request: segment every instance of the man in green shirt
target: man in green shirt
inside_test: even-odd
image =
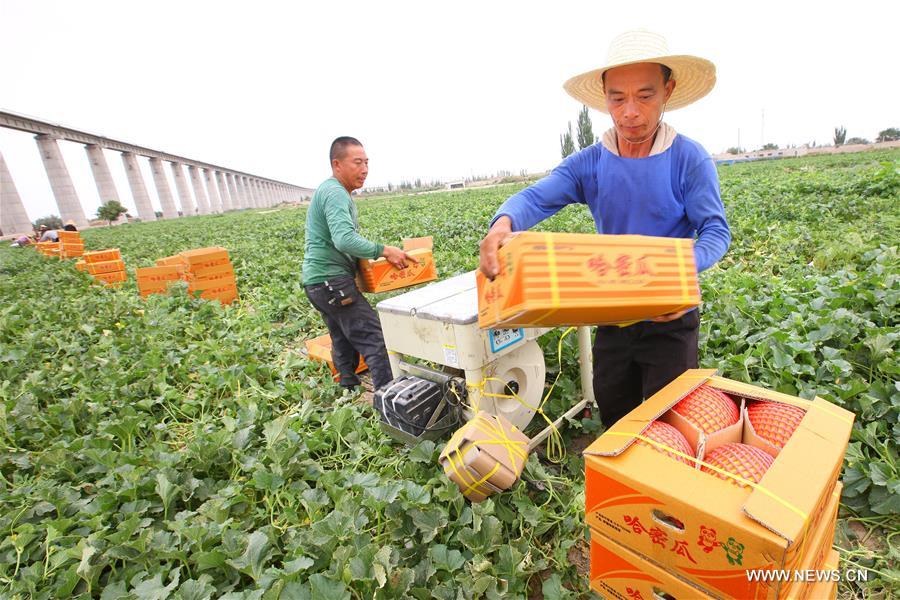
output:
[[[355,372],[361,353],[370,369],[374,388],[378,389],[392,380],[392,374],[378,316],[356,285],[357,259],[374,259],[384,257],[397,268],[404,269],[409,261],[416,261],[399,248],[369,241],[360,235],[356,205],[351,198],[351,192],[362,187],[368,172],[368,159],[362,145],[356,138],[338,137],[331,145],[330,158],[333,175],[319,186],[313,196],[307,213],[305,247],[302,271],[302,284],[311,303],[322,315],[332,339],[332,360],[340,375],[340,386],[354,389],[360,382]]]

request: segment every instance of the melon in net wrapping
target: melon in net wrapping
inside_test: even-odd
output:
[[[673,407],[674,411],[689,421],[706,434],[711,434],[736,423],[739,419],[739,410],[734,401],[724,393],[704,384],[694,390]]]
[[[779,449],[783,448],[805,415],[805,411],[800,408],[786,404],[760,401],[751,403],[748,407],[747,412],[748,417],[755,433]]]
[[[676,428],[664,422],[658,421],[654,421],[642,435],[651,440],[668,448],[676,450],[688,456],[694,456],[694,452],[687,440]],[[659,446],[639,439],[638,443],[652,448],[667,455],[667,456],[685,464],[691,465],[692,463],[686,458],[664,449]]]
[[[774,460],[772,456],[760,449],[746,444],[736,443],[729,443],[716,448],[708,453],[704,459],[704,462],[754,483],[758,483]],[[745,484],[707,467],[702,465],[701,470],[743,487]]]

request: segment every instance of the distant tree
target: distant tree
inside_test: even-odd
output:
[[[39,230],[42,225],[46,225],[50,229],[63,229],[63,221],[59,216],[55,215],[47,215],[49,216],[42,217],[36,220],[33,224],[34,230]]]
[[[746,151],[742,148],[738,147],[731,147],[726,150],[727,154],[735,155],[744,153]]]
[[[160,211],[155,211],[155,215],[157,219],[161,219],[163,217],[163,213]]]
[[[773,143],[766,143],[766,144],[762,146],[761,150],[774,150],[778,149],[778,145]]]
[[[834,129],[834,133],[833,140],[835,146],[840,146],[845,143],[846,135],[846,127],[841,126]]]
[[[845,144],[849,145],[854,144],[868,144],[872,143],[868,140],[864,138],[857,137],[853,137],[847,140],[846,140]]]
[[[110,225],[119,218],[120,215],[127,213],[127,208],[122,205],[119,201],[114,200],[110,200],[100,206],[97,211],[97,217],[107,221]]]
[[[564,134],[560,136],[561,150],[562,159],[567,157],[575,152],[575,148],[573,139],[571,121],[568,124],[568,131]]]
[[[879,132],[876,142],[882,142],[895,141],[900,139],[900,129],[893,127],[886,129]]]
[[[577,124],[577,138],[579,149],[584,149],[594,144],[595,138],[592,129],[592,123],[589,115],[587,106],[583,106],[583,107],[579,114]]]

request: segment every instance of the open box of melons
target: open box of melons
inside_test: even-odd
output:
[[[749,581],[747,570],[797,569],[814,549],[808,548],[820,527],[828,527],[825,509],[837,483],[855,415],[822,399],[806,400],[716,376],[715,370],[696,370],[685,372],[614,425],[585,450],[586,519],[592,530],[609,538],[694,584],[725,596],[745,598],[776,598],[783,595],[785,583]]]

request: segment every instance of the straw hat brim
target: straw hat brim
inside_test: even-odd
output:
[[[563,86],[566,92],[585,105],[602,112],[608,113],[602,79],[603,72],[617,67],[647,62],[663,64],[672,70],[672,78],[677,82],[674,91],[666,106],[667,111],[678,109],[693,103],[708,94],[716,83],[716,70],[714,64],[706,59],[689,55],[669,55],[649,58],[645,58],[608,65],[573,77],[566,81]]]

